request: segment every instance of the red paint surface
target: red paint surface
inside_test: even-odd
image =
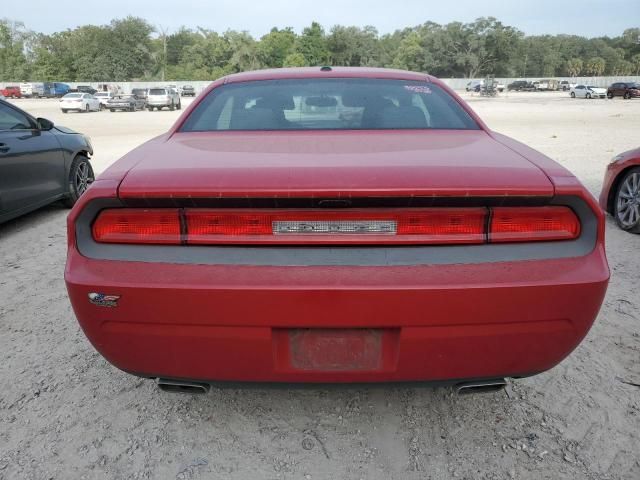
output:
[[[621,179],[621,175],[627,170],[634,167],[640,166],[640,148],[625,152],[619,160],[608,165],[606,171],[602,189],[599,198],[599,204],[603,210],[613,214],[613,198],[616,192],[614,187],[617,187],[617,180]]]
[[[68,218],[69,246],[65,277],[73,308],[86,335],[99,352],[120,369],[140,374],[211,381],[332,382],[439,380],[527,375],[552,368],[576,347],[591,327],[605,294],[609,273],[605,255],[603,215],[594,199],[567,170],[531,148],[489,130],[471,131],[251,132],[175,133],[202,96],[188,109],[167,134],[141,146],[110,167],[78,202]],[[583,198],[599,220],[595,250],[585,256],[550,260],[462,264],[370,267],[360,266],[269,266],[197,265],[94,260],[80,255],[75,242],[75,220],[88,201],[119,196],[126,198],[164,197],[305,196],[536,196],[573,195]],[[304,369],[292,356],[290,333],[302,329],[363,329],[383,332],[375,366],[364,339],[334,336],[333,361],[323,367],[317,350],[324,340],[301,342],[315,352],[307,356]],[[314,69],[248,73],[231,76],[226,81],[305,76],[367,76],[441,82],[426,75],[375,69],[336,69],[327,73]],[[117,308],[101,308],[88,302],[88,292],[121,295]],[[343,357],[343,369],[334,366],[349,344],[361,349],[359,355]],[[452,92],[453,97],[476,118],[467,106]]]

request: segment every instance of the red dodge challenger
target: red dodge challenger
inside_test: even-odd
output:
[[[64,276],[74,311],[89,340],[108,361],[128,373],[155,379],[164,390],[204,392],[212,382],[307,382],[314,383],[438,381],[456,384],[464,392],[499,389],[508,377],[519,378],[548,370],[565,358],[587,334],[599,311],[610,275],[605,255],[603,213],[592,196],[569,171],[533,149],[490,130],[452,90],[430,75],[396,70],[324,67],[247,72],[218,79],[192,103],[170,130],[129,153],[104,172],[78,202],[68,218],[68,257]]]

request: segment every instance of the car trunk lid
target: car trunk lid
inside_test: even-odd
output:
[[[382,196],[393,197],[436,196],[453,197],[523,196],[553,196],[553,185],[542,170],[483,131],[458,130],[414,131],[223,132],[177,133],[168,139],[160,137],[141,149],[134,150],[128,160],[133,165],[119,187],[120,198],[215,198],[224,197],[297,198]]]

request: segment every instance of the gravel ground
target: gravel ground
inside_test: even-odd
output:
[[[253,388],[214,390],[207,396],[172,395],[158,391],[153,383],[119,372],[96,353],[80,331],[67,299],[63,278],[66,209],[55,205],[0,226],[0,479],[7,479],[449,479],[640,479],[640,387],[640,354],[640,296],[638,292],[640,269],[640,237],[620,232],[610,218],[607,223],[607,249],[613,277],[602,310],[588,337],[567,360],[549,372],[513,383],[502,393],[458,397],[446,388],[402,387],[275,389]],[[530,144],[573,170],[595,195],[599,190],[605,166],[614,154],[639,145],[640,101],[573,100],[560,93],[522,94],[486,99],[471,95],[466,97],[492,128]],[[60,114],[55,101],[17,100],[25,109],[91,135],[96,151],[94,164],[99,172],[130,148],[167,129],[180,112]]]

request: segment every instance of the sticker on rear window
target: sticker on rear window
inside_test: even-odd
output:
[[[431,94],[432,90],[427,86],[409,85],[405,85],[404,88],[415,93]]]

